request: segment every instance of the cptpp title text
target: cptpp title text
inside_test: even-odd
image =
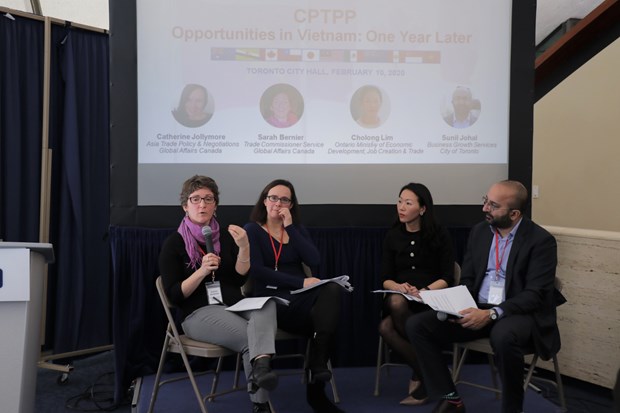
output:
[[[281,29],[277,31],[262,30],[257,28],[231,29],[203,29],[174,26],[172,30],[172,38],[186,42],[217,41],[273,41],[277,40],[284,41],[313,41],[351,43],[364,42],[376,43],[443,44],[468,44],[472,42],[473,34],[453,31],[449,32],[418,33],[409,31],[385,32],[374,30],[369,30],[365,32],[352,32],[300,29],[292,31]]]
[[[472,35],[468,33],[456,32],[414,32],[406,30],[391,32],[376,30],[369,30],[365,32],[352,31],[300,28],[289,30],[282,28],[277,30],[263,29],[255,27],[235,28],[208,28],[186,27],[178,25],[172,27],[171,35],[174,39],[186,42],[219,41],[305,41],[352,43],[364,42],[392,44],[397,43],[422,44],[469,44],[472,40]],[[292,19],[295,24],[337,25],[341,26],[350,24],[355,21],[357,14],[355,10],[345,9],[295,9],[292,13]]]

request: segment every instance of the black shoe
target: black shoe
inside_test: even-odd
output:
[[[249,389],[250,393],[255,393],[260,388],[270,391],[274,390],[278,383],[278,377],[276,373],[271,370],[269,357],[263,357],[257,358],[252,362],[252,371],[249,378]]]
[[[332,377],[332,373],[327,367],[323,368],[318,368],[314,368],[308,369],[307,374],[308,379],[308,383],[326,382],[330,381]]]
[[[252,413],[271,413],[270,406],[269,408],[269,403],[253,403],[253,406]]]
[[[314,333],[311,341],[309,358],[308,383],[323,382],[331,380],[332,374],[327,365],[329,348],[330,336],[325,333]]]
[[[451,400],[441,399],[432,412],[433,413],[466,413],[465,407],[462,401],[460,400],[457,402],[449,401]]]
[[[308,404],[312,407],[314,413],[346,413],[336,406],[325,394],[325,383],[321,382],[322,383],[307,384],[307,398]]]

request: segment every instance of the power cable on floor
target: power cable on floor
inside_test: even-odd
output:
[[[127,400],[119,404],[114,402],[114,372],[108,372],[99,376],[92,385],[79,394],[69,398],[66,403],[66,408],[71,410],[87,412],[112,411],[117,409],[120,405],[129,404]]]

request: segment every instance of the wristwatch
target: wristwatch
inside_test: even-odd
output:
[[[495,321],[496,319],[497,321],[498,315],[497,311],[493,308],[492,308],[488,311],[490,311],[489,316],[490,320]]]

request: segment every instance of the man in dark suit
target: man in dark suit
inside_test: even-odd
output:
[[[495,354],[497,367],[502,381],[502,413],[522,412],[523,406],[523,386],[524,350],[534,348],[543,359],[548,359],[560,349],[560,338],[556,320],[556,306],[564,301],[554,287],[557,252],[555,237],[523,215],[528,202],[528,192],[521,183],[514,181],[502,181],[491,186],[483,201],[485,220],[472,228],[462,268],[461,284],[466,285],[480,308],[463,309],[461,318],[441,322],[434,312],[424,312],[409,318],[406,325],[408,336],[420,361],[424,386],[412,396],[419,399],[429,396],[441,399],[433,412],[465,412],[465,407],[457,392],[441,352],[447,343],[468,341],[488,336]]]

